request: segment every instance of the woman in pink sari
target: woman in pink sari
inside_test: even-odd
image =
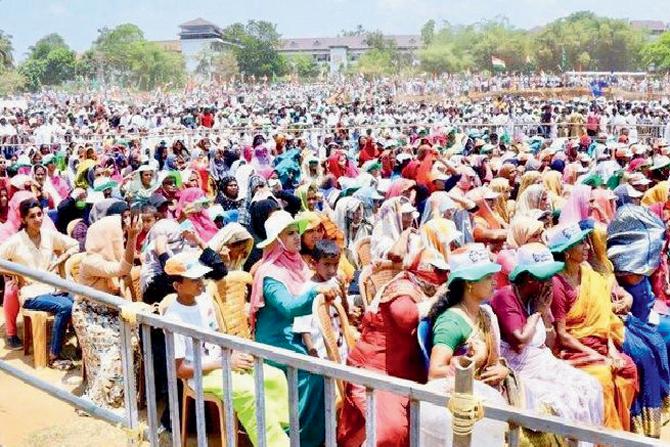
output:
[[[562,210],[559,219],[560,224],[580,222],[581,221],[588,218],[590,214],[591,186],[579,184],[573,187],[569,197]]]
[[[615,204],[616,196],[610,190],[602,189],[595,189],[591,191],[592,206],[591,207],[591,217],[595,219],[598,222],[606,225],[610,223],[614,217],[616,209]]]
[[[177,205],[176,213],[180,222],[189,221],[193,226],[195,230],[202,239],[207,242],[215,235],[218,230],[215,224],[205,211],[206,206],[208,206],[209,202],[201,188],[195,187],[191,187],[182,191],[179,201]]]

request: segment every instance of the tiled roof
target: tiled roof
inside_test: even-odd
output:
[[[197,18],[192,20],[191,20],[181,24],[180,27],[190,27],[207,26],[211,26],[217,28],[219,27],[213,23],[201,18]]]

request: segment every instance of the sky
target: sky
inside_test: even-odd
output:
[[[670,0],[636,0],[632,10],[630,0],[369,0],[90,0],[0,0],[0,29],[13,36],[14,56],[18,62],[24,59],[30,45],[45,35],[54,32],[61,34],[72,48],[80,52],[88,48],[97,35],[97,30],[105,26],[111,27],[124,23],[134,23],[143,30],[147,39],[154,40],[177,39],[178,24],[201,17],[223,27],[235,22],[245,22],[250,19],[268,20],[276,24],[283,37],[321,37],[334,36],[343,29],[354,29],[359,23],[369,30],[378,29],[387,34],[418,34],[422,25],[429,19],[435,19],[438,25],[443,19],[455,24],[467,24],[500,16],[507,17],[513,25],[528,29],[545,24],[555,19],[579,10],[590,10],[598,14],[616,18],[651,19],[670,22]]]

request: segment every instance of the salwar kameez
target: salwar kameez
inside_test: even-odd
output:
[[[266,440],[266,445],[274,447],[289,446],[290,440],[284,429],[289,426],[288,387],[285,375],[280,369],[265,364],[263,368],[265,404],[265,428],[262,433]],[[232,371],[232,403],[235,414],[248,435],[253,446],[259,445],[256,417],[255,392],[254,373]],[[215,370],[203,376],[203,392],[214,394],[224,401],[224,392],[221,370]]]
[[[299,335],[292,332],[293,318],[301,316],[311,314],[313,301],[317,294],[315,289],[311,289],[299,296],[293,296],[282,283],[269,277],[265,277],[263,281],[263,293],[265,305],[258,310],[255,331],[256,341],[306,355],[308,354]],[[298,374],[298,391],[299,397],[298,407],[300,426],[300,442],[302,446],[320,446],[325,440],[325,430],[324,381],[322,377],[299,369]],[[286,373],[286,366],[268,360],[267,363],[280,369]]]

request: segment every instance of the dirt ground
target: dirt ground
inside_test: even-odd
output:
[[[79,415],[72,406],[0,371],[0,447],[114,447],[127,445],[125,431],[99,419]],[[68,372],[59,371],[47,368],[35,369],[32,364],[32,357],[23,357],[23,351],[6,351],[5,345],[4,317],[0,306],[0,359],[7,361],[13,366],[77,394],[81,393],[81,370],[78,368]],[[662,439],[670,443],[670,424],[664,427]],[[208,436],[211,445],[219,445],[220,439],[217,433]],[[191,435],[187,443],[188,446],[196,446],[195,436]],[[169,445],[168,437],[163,437],[160,445]],[[240,441],[241,446],[249,445],[243,437]],[[74,349],[72,345],[67,345],[65,351]],[[22,337],[22,328],[19,322],[19,336]]]

